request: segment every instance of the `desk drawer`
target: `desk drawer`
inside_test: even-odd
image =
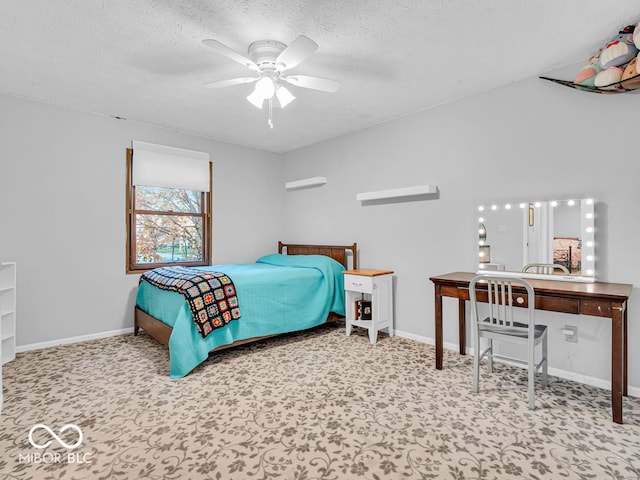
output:
[[[563,298],[550,296],[538,295],[536,297],[536,308],[538,309],[562,313],[576,314],[580,314],[580,301],[576,298]]]
[[[440,291],[442,296],[446,297],[450,297],[468,300],[470,299],[469,292],[469,288],[463,288],[453,285],[442,285]]]
[[[594,316],[612,318],[612,307],[611,302],[606,301],[588,300],[583,300],[582,303],[581,313],[585,315],[589,315]]]
[[[345,274],[344,277],[344,286],[345,290],[358,292],[365,293],[373,293],[373,277]]]
[[[517,307],[521,307],[525,308],[528,307],[528,296],[525,294],[521,294],[517,292],[512,294],[513,301],[513,305]],[[477,301],[483,303],[488,303],[488,292],[485,290],[477,290],[476,295]],[[470,298],[468,289],[460,289],[460,297],[466,300]],[[540,297],[536,301],[537,305],[539,303]],[[495,296],[494,299],[495,302]]]
[[[536,309],[542,310],[553,311],[562,313],[580,314],[580,301],[576,298],[565,298],[541,295],[536,295]],[[524,308],[528,307],[528,297],[525,293],[513,292],[513,305]],[[470,298],[468,289],[462,288],[457,288],[457,295],[451,295],[468,301]],[[476,295],[479,302],[487,303],[488,299],[488,295],[486,290],[478,290]],[[443,286],[442,293],[445,296],[445,289]],[[594,316],[599,314],[590,313]],[[583,313],[586,313],[583,306]]]

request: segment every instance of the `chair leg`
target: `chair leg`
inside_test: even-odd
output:
[[[480,349],[480,342],[477,333],[474,336],[474,348],[473,371],[473,392],[478,394],[479,390],[479,374],[480,362],[479,360],[481,352]]]
[[[488,369],[489,373],[493,373],[493,339],[489,338],[488,341],[488,349],[489,347],[488,354]]]
[[[548,357],[547,340],[547,336],[545,333],[542,343],[542,353],[544,361],[542,366],[543,380],[543,384],[546,388],[548,385]]]
[[[529,409],[534,410],[535,408],[535,390],[534,392],[535,384],[535,351],[534,347],[530,343],[528,350],[528,405]]]

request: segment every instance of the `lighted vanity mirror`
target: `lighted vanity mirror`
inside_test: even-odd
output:
[[[487,204],[477,207],[478,236],[476,240],[479,272],[493,272],[508,275],[557,280],[591,282],[595,282],[595,272],[594,235],[595,231],[594,200],[589,198],[579,199],[532,201],[504,204]],[[527,272],[522,271],[528,265]]]

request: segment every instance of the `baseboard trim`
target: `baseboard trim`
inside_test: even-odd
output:
[[[550,367],[548,371],[550,375],[603,389],[611,391],[611,384],[610,380],[593,377],[578,373]],[[435,339],[397,330],[393,331],[396,336],[424,343],[431,345],[435,345]],[[628,386],[628,396],[640,398],[640,387]],[[459,347],[457,343],[456,344],[444,342],[443,347],[448,350],[458,351]],[[469,355],[473,355],[473,349],[467,347],[466,352]],[[523,366],[504,361],[503,363],[522,368]]]
[[[133,327],[127,328],[79,336],[32,344],[16,346],[16,353],[27,352],[27,351],[38,350],[63,345],[76,343],[104,338],[126,334],[133,333]]]

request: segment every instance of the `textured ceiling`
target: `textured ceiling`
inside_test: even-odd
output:
[[[582,61],[622,26],[640,20],[640,6],[636,0],[535,0],[431,0],[354,0],[276,0],[258,1],[236,0],[1,0],[0,5],[0,92],[87,111],[115,116],[275,152],[285,152],[468,95],[548,72],[553,68]],[[332,94],[290,87],[297,99],[284,110],[274,109],[275,130],[268,129],[266,110],[260,111],[244,100],[254,86],[242,85],[219,89],[205,89],[202,84],[234,77],[251,76],[251,71],[201,44],[202,39],[213,38],[246,55],[249,43],[266,38],[288,43],[302,33],[320,44],[317,52],[290,73],[331,78],[342,83],[339,91]]]

